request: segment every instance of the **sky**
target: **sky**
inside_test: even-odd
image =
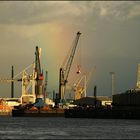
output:
[[[117,94],[136,87],[137,77],[137,68],[140,61],[140,55],[139,57],[140,47],[140,1],[0,1],[0,65],[0,79],[11,78],[11,66],[14,65],[14,75],[18,74],[33,62],[35,58],[35,47],[37,46],[42,49],[41,59],[41,63],[44,71],[48,70],[48,81],[47,90],[50,95],[53,91],[58,92],[59,82],[59,69],[63,63],[67,55],[70,48],[73,47],[72,43],[75,38],[78,31],[82,33],[79,40],[73,62],[68,79],[68,85],[73,85],[77,78],[85,73],[88,75],[87,90],[87,96],[93,96],[93,89],[96,84],[97,88],[97,95],[102,96],[111,96],[111,76],[110,72],[115,72],[115,78],[114,83],[115,90],[115,94]],[[0,97],[11,97],[11,87],[10,83],[0,82]],[[15,97],[21,97],[21,83],[15,81]],[[77,65],[81,65],[81,75],[76,76]]]

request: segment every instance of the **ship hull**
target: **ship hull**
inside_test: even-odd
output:
[[[140,110],[120,110],[104,109],[66,109],[64,113],[65,118],[89,118],[104,119],[140,119]]]
[[[20,110],[12,110],[12,116],[15,117],[64,117],[64,113],[62,110],[61,112],[57,111],[51,111],[37,112],[28,111]]]

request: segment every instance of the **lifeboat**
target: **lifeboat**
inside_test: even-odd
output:
[[[33,106],[28,110],[33,111],[38,111],[38,108],[34,106]]]
[[[43,111],[48,111],[49,109],[49,107],[48,106],[44,106],[44,107],[40,109]]]

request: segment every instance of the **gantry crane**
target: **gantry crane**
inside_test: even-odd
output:
[[[34,63],[32,64],[33,68],[33,72],[30,76],[25,69],[24,71],[23,69],[22,76],[22,89],[21,102],[23,105],[31,103],[35,103],[36,98],[35,91],[36,76],[35,75],[35,65]]]
[[[12,78],[10,79],[0,79],[0,82],[11,83],[13,83],[17,81],[17,82],[20,81],[21,83],[22,92],[21,96],[20,100],[21,98],[21,104],[35,103],[36,96],[35,95],[35,85],[36,81],[35,72],[35,63],[32,64],[27,67],[22,71],[15,76],[13,76],[13,65],[12,68]],[[30,74],[26,71],[29,70],[30,67],[31,67],[33,68],[33,72],[34,73]],[[11,96],[12,94],[11,98],[13,98],[13,88],[14,88],[12,84],[11,89]],[[20,76],[21,78],[16,78]],[[21,76],[22,74],[22,77]]]
[[[72,47],[71,51],[68,55],[68,59],[67,57],[65,61],[67,63],[63,64],[64,65],[60,68],[59,79],[59,101],[62,99],[64,99],[65,89],[66,83],[69,81],[67,81],[69,74],[70,70],[73,60],[77,46],[79,38],[81,34],[80,32],[77,32],[76,38],[75,38],[73,47]]]

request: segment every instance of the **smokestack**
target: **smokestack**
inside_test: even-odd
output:
[[[98,87],[94,86],[94,95],[95,103],[94,101],[95,105],[94,103],[95,107],[96,109],[97,104],[97,100],[96,96],[97,88]]]
[[[11,98],[14,98],[14,82],[15,81],[11,81]],[[13,80],[14,76],[14,67],[12,65],[11,75],[11,79]]]
[[[97,92],[96,88],[97,89],[95,85],[94,87],[94,96],[96,99],[96,90]]]

